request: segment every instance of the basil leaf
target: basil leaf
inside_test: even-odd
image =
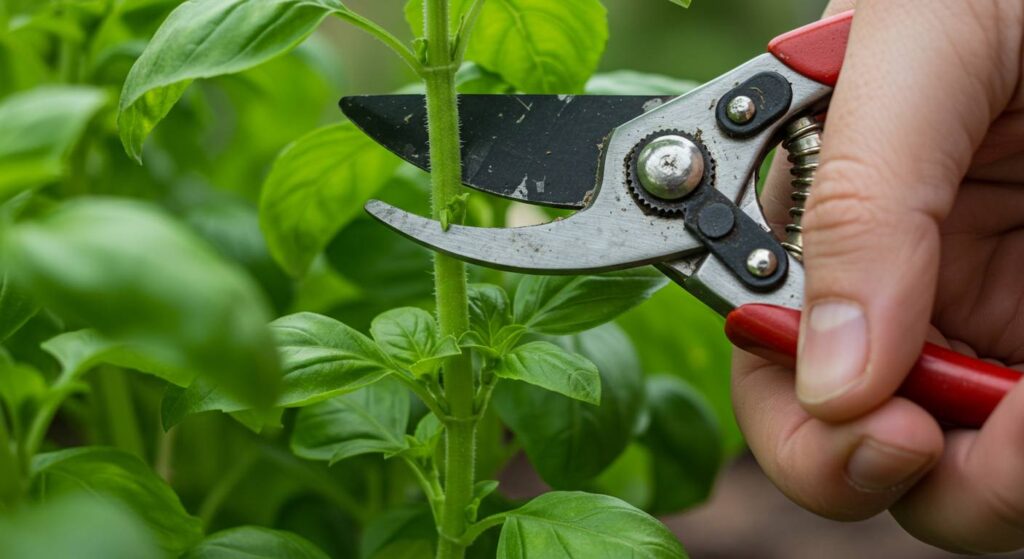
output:
[[[499,331],[511,323],[510,301],[504,289],[496,285],[486,284],[474,284],[469,286],[468,292],[470,325],[471,330],[478,338],[479,343],[486,347],[494,347]]]
[[[253,67],[289,51],[309,36],[328,14],[349,12],[338,0],[263,0],[256,2],[245,0],[191,0],[178,6],[162,24],[127,76],[121,95],[118,120],[122,142],[129,155],[141,162],[143,142],[154,128],[167,114],[193,80],[240,72]]]
[[[64,203],[37,221],[19,223],[11,228],[5,238],[11,270],[17,273],[22,284],[31,285],[38,300],[52,310],[91,326],[111,341],[125,343],[148,359],[178,370],[204,376],[254,408],[272,404],[281,376],[267,323],[270,312],[258,288],[246,274],[221,259],[211,248],[161,211],[136,201],[83,198]]]
[[[182,559],[328,559],[328,555],[306,539],[289,532],[253,526],[244,526],[226,530],[210,535],[182,557]]]
[[[275,404],[280,407],[303,407],[327,400],[335,396],[355,391],[378,381],[394,371],[394,366],[373,340],[340,322],[328,317],[312,313],[301,313],[283,317],[270,324],[284,371],[279,398]],[[249,406],[200,378],[185,390],[168,390],[161,409],[165,428],[170,427],[189,415],[208,411],[237,412],[252,409]],[[274,417],[261,415],[257,419],[246,417],[244,423],[250,428]]]
[[[436,321],[430,313],[421,309],[406,307],[385,312],[374,319],[371,325],[371,334],[379,346],[396,362],[418,375],[435,373],[445,359],[462,353],[452,337],[440,338]]]
[[[21,558],[130,559],[162,559],[168,556],[155,546],[151,532],[128,508],[116,502],[91,496],[78,494],[74,496],[52,500],[46,504],[20,508],[12,514],[5,514],[0,520],[0,557]]]
[[[371,339],[351,328],[331,318],[311,313],[301,313],[280,318],[271,324],[283,362],[285,371],[282,394],[279,405],[287,407],[297,407],[311,404],[373,384],[393,371],[393,367],[388,358]]]
[[[639,559],[679,559],[685,557],[683,549],[673,534],[658,520],[622,501],[608,496],[576,492],[551,492],[536,498],[520,508],[508,513],[499,541],[498,559],[536,559],[556,557],[570,559],[589,559],[595,557],[629,557]]]
[[[601,383],[597,367],[584,357],[569,352],[548,342],[531,342],[518,347],[500,359],[495,368],[495,374],[502,378],[521,381],[585,402],[596,405],[600,403]]]
[[[292,452],[305,459],[327,461],[332,465],[347,458],[364,454],[379,453],[390,455],[403,451],[408,447],[405,435],[409,420],[410,404],[408,390],[395,379],[387,379],[355,392],[334,398],[302,409],[298,414],[291,440]]]
[[[580,93],[588,77],[596,70],[608,38],[607,12],[599,0],[497,0],[484,3],[468,46],[467,58],[498,74],[517,90],[530,93]],[[412,0],[406,6],[406,17],[416,36],[423,35],[423,0]],[[451,11],[453,32],[472,4],[472,0],[452,1]]]
[[[500,417],[517,436],[530,460],[544,481],[556,488],[578,488],[605,469],[626,447],[633,435],[641,409],[643,398],[642,374],[636,353],[627,337],[614,325],[609,324],[562,341],[573,351],[580,353],[595,364],[600,372],[601,386],[601,402],[599,406],[583,403],[524,383],[503,381],[496,389],[493,402]]]
[[[575,333],[591,329],[609,321],[647,299],[668,283],[665,277],[652,269],[643,268],[600,275],[574,276],[526,276],[520,283],[515,295],[514,306],[514,321],[538,333],[558,335]]]
[[[713,487],[715,478],[722,463],[722,434],[713,410],[702,396],[684,381],[671,376],[657,376],[647,379],[646,390],[650,423],[641,441],[651,450],[655,489],[649,510],[659,514],[679,511],[693,506],[707,499]]]
[[[260,219],[271,253],[288,272],[296,276],[304,273],[314,258],[342,228],[362,212],[362,205],[388,181],[398,167],[400,161],[348,122],[318,129],[298,139],[284,150],[275,162],[263,187],[260,203]]]
[[[136,456],[115,449],[94,447],[82,447],[37,455],[31,464],[33,491],[39,498],[49,499],[56,495],[84,491],[94,494],[116,498],[134,511],[136,515],[147,523],[160,547],[168,553],[179,554],[193,546],[202,536],[201,520],[188,514],[172,489]]]
[[[0,198],[5,198],[21,190],[42,185],[60,177],[64,170],[63,157],[81,136],[90,120],[107,102],[107,95],[102,89],[83,86],[48,86],[14,94],[0,101],[0,161]]]

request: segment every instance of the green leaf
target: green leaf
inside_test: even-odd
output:
[[[587,79],[596,70],[608,38],[607,12],[599,0],[489,0],[484,5],[472,34],[467,52],[467,58],[500,75],[517,90],[529,93],[580,93]],[[413,0],[406,5],[406,17],[416,35],[421,35],[423,28],[423,0]],[[472,0],[460,0],[451,6],[453,23],[459,21],[472,4]]]
[[[167,556],[154,545],[152,535],[147,527],[131,510],[117,502],[86,495],[79,494],[68,498],[55,499],[46,504],[20,508],[12,515],[0,516],[0,557],[26,559],[74,558],[79,559],[161,559]]]
[[[184,555],[182,559],[328,559],[328,555],[306,539],[289,532],[253,526],[244,526],[218,532],[209,536]]]
[[[613,462],[627,445],[633,436],[643,402],[642,374],[636,353],[627,337],[613,323],[564,340],[570,350],[580,353],[596,365],[601,375],[601,406],[583,403],[524,383],[503,381],[496,389],[493,402],[499,415],[521,442],[532,464],[547,483],[557,488],[579,488]]]
[[[282,394],[279,405],[290,407],[298,407],[326,400],[334,396],[351,392],[374,383],[393,372],[393,367],[384,353],[371,339],[334,319],[310,313],[301,313],[280,318],[271,324],[284,365],[285,373]]]
[[[94,330],[88,329],[61,334],[44,342],[41,347],[55,358],[61,366],[61,379],[72,380],[79,378],[91,369],[100,364],[109,364],[154,375],[178,386],[187,386],[194,380],[194,373],[172,367],[147,357],[144,350],[135,350],[126,343],[116,342],[104,337]]]
[[[712,409],[703,397],[684,381],[670,376],[657,376],[648,379],[646,389],[650,419],[647,431],[642,438],[643,443],[651,450],[655,489],[649,511],[659,513],[670,513],[686,509],[706,500],[712,490],[715,478],[722,464],[722,433]]]
[[[394,366],[375,342],[357,331],[331,318],[311,313],[301,313],[283,317],[271,323],[271,327],[284,370],[279,398],[275,404],[280,407],[303,407],[354,391],[374,383],[394,372]],[[236,412],[247,410],[252,407],[207,382],[198,379],[187,390],[169,390],[163,403],[162,416],[165,428],[175,425],[188,415],[209,411]],[[246,420],[250,427],[253,421]]]
[[[551,492],[536,498],[520,508],[508,513],[499,542],[498,559],[592,559],[598,557],[628,557],[636,559],[679,559],[685,557],[683,549],[673,534],[658,520],[622,501],[608,496],[574,492]]]
[[[355,392],[334,398],[302,409],[298,414],[291,440],[292,452],[305,459],[328,461],[332,465],[347,458],[364,454],[379,453],[390,455],[401,452],[408,447],[405,435],[409,420],[410,406],[408,390],[395,379],[386,379]]]
[[[440,338],[435,318],[425,310],[408,307],[384,312],[372,321],[371,334],[377,343],[394,361],[418,375],[435,373],[446,358],[462,353],[453,337]]]
[[[9,271],[5,269],[0,272],[0,342],[4,341],[19,329],[38,312],[39,308],[34,299],[26,288],[17,284],[10,276]]]
[[[83,447],[37,455],[32,462],[33,490],[39,499],[48,500],[58,495],[82,491],[117,499],[133,510],[151,529],[159,546],[168,553],[179,554],[193,546],[203,535],[200,520],[188,514],[172,489],[136,456],[115,449],[92,447]]]
[[[102,89],[84,86],[47,86],[12,95],[0,102],[0,167],[0,198],[5,198],[21,190],[42,185],[60,177],[64,169],[64,156],[81,136],[90,120],[107,102],[107,95]]]
[[[193,80],[240,72],[253,67],[289,51],[309,36],[326,16],[332,13],[348,13],[339,0],[263,0],[256,2],[245,0],[190,0],[177,7],[164,22],[130,71],[121,94],[118,121],[122,142],[128,154],[141,162],[143,142],[154,128],[167,114]]]
[[[399,165],[399,159],[378,145],[348,122],[320,128],[299,139],[284,150],[275,162],[263,187],[260,203],[261,224],[271,252],[280,264],[293,275],[303,275],[314,258],[342,228],[363,212],[363,204],[388,181]]]
[[[668,0],[672,3],[678,5],[682,7],[687,8],[691,5],[691,0]]]
[[[477,336],[480,344],[486,347],[496,348],[500,331],[511,323],[511,314],[509,298],[505,290],[500,286],[488,284],[473,284],[468,287],[470,325],[471,331]]]
[[[134,351],[171,369],[204,376],[255,408],[272,404],[281,375],[267,324],[269,313],[266,302],[250,278],[237,268],[224,262],[213,250],[165,214],[137,201],[86,198],[67,202],[35,222],[24,222],[13,227],[4,240],[11,266],[25,286],[31,285],[37,298],[50,309],[91,326],[111,341],[128,344]]]
[[[567,351],[553,344],[546,342],[531,342],[518,347],[500,359],[495,368],[495,374],[502,378],[521,381],[585,402],[596,405],[600,403],[601,384],[599,372],[596,366],[584,357]]]
[[[520,283],[515,295],[514,306],[514,321],[538,333],[559,335],[576,333],[590,329],[612,320],[650,297],[667,284],[667,278],[652,269],[642,268],[600,275],[574,276],[526,276]]]

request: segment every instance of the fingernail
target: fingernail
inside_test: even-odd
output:
[[[861,443],[851,456],[847,465],[847,476],[850,483],[859,490],[873,492],[889,491],[900,487],[916,479],[932,461],[931,456],[896,448],[869,438]]]
[[[866,366],[868,347],[868,331],[866,318],[861,307],[851,302],[839,300],[827,300],[816,303],[811,307],[801,335],[797,371],[797,395],[803,403],[818,404],[831,400],[843,394],[859,382]]]

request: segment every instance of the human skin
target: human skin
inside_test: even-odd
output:
[[[830,518],[856,521],[888,510],[912,536],[952,551],[984,553],[1024,548],[1024,384],[1010,393],[981,430],[945,430],[922,408],[894,395],[926,340],[1024,370],[1024,92],[1021,87],[1024,3],[1017,0],[834,0],[827,14],[857,8],[847,56],[829,111],[821,165],[805,217],[806,300],[797,373],[738,350],[734,357],[733,396],[738,422],[764,471],[785,494],[803,507]],[[786,222],[790,188],[786,164],[776,164],[762,200],[769,218],[780,230]]]

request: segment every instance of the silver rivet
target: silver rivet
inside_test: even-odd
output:
[[[690,194],[702,181],[705,168],[704,155],[695,143],[684,137],[676,135],[667,135],[651,141],[639,154],[637,174],[643,188],[652,195],[665,200],[678,200]]]
[[[775,273],[778,268],[778,261],[774,253],[766,249],[754,249],[747,258],[747,269],[753,275],[760,278],[765,278],[770,276]]]
[[[748,123],[755,117],[757,110],[756,106],[753,100],[746,96],[741,95],[732,99],[727,106],[727,116],[734,124],[744,124]]]

